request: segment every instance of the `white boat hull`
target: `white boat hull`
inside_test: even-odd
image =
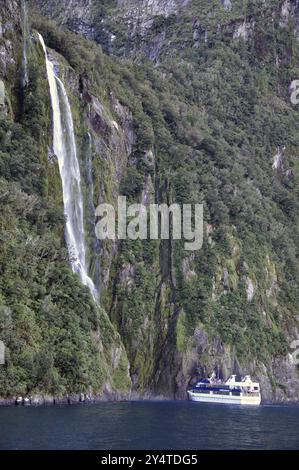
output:
[[[261,395],[255,396],[250,396],[246,395],[240,396],[215,394],[209,393],[211,394],[205,394],[195,393],[191,391],[188,391],[189,397],[192,401],[204,403],[214,403],[229,404],[244,405],[248,405],[259,406],[261,402]]]

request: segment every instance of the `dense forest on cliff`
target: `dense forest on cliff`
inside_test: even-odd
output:
[[[299,296],[298,225],[299,203],[299,108],[290,102],[290,83],[299,77],[299,8],[296,1],[195,0],[185,1],[74,1],[71,9],[54,0],[33,0],[29,2],[0,0],[0,338],[6,346],[6,364],[0,367],[0,397],[40,393],[60,396],[85,392],[127,395],[129,391],[183,398],[188,384],[200,369],[202,375],[217,369],[223,377],[230,373],[251,373],[261,381],[265,399],[298,399],[299,387],[297,368],[290,358],[292,340],[297,339]],[[57,161],[52,149],[52,117],[45,59],[37,34],[43,35],[49,55],[67,89],[72,108],[85,204],[85,224],[90,274],[100,290],[100,306],[96,302],[71,269],[64,236],[64,220],[61,183]],[[131,202],[204,203],[205,236],[203,249],[193,253],[185,252],[182,241],[122,241],[96,243],[94,208],[101,202],[116,203],[118,195],[126,195]]]

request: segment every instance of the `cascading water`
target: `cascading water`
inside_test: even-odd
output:
[[[29,37],[28,17],[26,1],[24,0],[22,2],[22,20],[23,26],[22,24],[23,41],[22,62],[22,88],[26,88],[28,84],[28,68],[27,49]]]
[[[84,228],[83,205],[80,170],[78,159],[72,115],[70,104],[65,88],[62,82],[55,73],[54,65],[48,58],[46,47],[42,36],[38,34],[40,42],[43,48],[45,54],[53,117],[53,150],[58,159],[63,191],[64,210],[66,217],[66,240],[70,256],[73,271],[79,274],[81,280],[84,285],[88,286],[95,300],[98,300],[98,293],[92,280],[89,276],[86,260],[86,252]]]

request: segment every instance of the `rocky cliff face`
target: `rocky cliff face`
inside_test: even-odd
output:
[[[204,29],[196,27],[196,15],[201,10],[203,19],[209,9],[209,2],[203,2],[199,9],[194,1],[190,0],[130,0],[106,1],[101,7],[93,0],[86,1],[82,0],[69,2],[66,9],[61,7],[60,2],[52,1],[32,0],[30,5],[41,10],[45,15],[66,26],[72,30],[100,43],[106,52],[121,55],[130,55],[139,59],[145,56],[155,62],[159,61],[161,55],[168,54],[172,48],[171,43],[176,41],[175,54],[179,50],[177,38],[183,43],[194,40],[196,45],[201,35],[203,40],[206,34]],[[218,0],[211,5],[209,10],[221,12],[232,10],[232,2]],[[181,30],[180,34],[173,34],[177,26]],[[196,29],[191,28],[193,22]]]
[[[60,23],[69,27],[76,32],[84,35],[89,38],[94,38],[94,32],[93,19],[92,12],[93,0],[73,0],[62,4],[61,2],[57,1],[50,3],[46,1],[37,2],[33,2],[33,5],[40,9],[47,16],[56,20]]]
[[[129,55],[140,61],[145,57],[156,63],[168,56],[177,56],[179,52],[187,47],[198,48],[201,42],[213,41],[215,37],[224,39],[229,34],[233,38],[253,39],[255,24],[253,8],[245,6],[242,2],[230,0],[216,0],[212,2],[189,0],[125,0],[105,1],[101,7],[94,0],[75,0],[67,3],[66,8],[62,7],[60,3],[54,0],[31,0],[31,5],[41,10],[43,14],[66,26],[70,29],[100,43],[106,52],[118,55]],[[269,0],[260,2],[257,6],[257,15],[267,14],[267,8],[270,8],[282,27],[286,27],[290,21],[294,21],[293,30],[297,36],[298,26],[298,4],[296,0],[289,0],[278,2],[276,6]]]
[[[2,1],[1,4],[0,28],[1,48],[0,52],[2,75],[8,73],[9,66],[15,64],[15,56],[17,55],[13,49],[13,42],[8,39],[5,40],[4,38],[15,33],[19,34],[19,39],[21,39],[21,13],[18,8],[17,2],[6,2]]]
[[[88,381],[95,392],[120,390],[126,394],[131,386],[138,393],[184,398],[188,383],[215,370],[224,377],[231,373],[250,373],[262,382],[264,400],[298,400],[298,376],[291,343],[298,338],[298,248],[297,244],[298,194],[298,110],[290,104],[288,89],[297,72],[298,43],[296,37],[297,2],[263,2],[247,7],[240,1],[132,0],[98,2],[75,0],[64,5],[54,0],[32,0],[28,55],[28,85],[16,84],[13,75],[22,77],[24,32],[21,4],[7,1],[1,10],[0,48],[2,64],[0,88],[0,107],[12,118],[11,129],[2,123],[1,139],[6,145],[2,163],[4,197],[11,181],[32,197],[38,197],[39,205],[26,216],[26,227],[18,245],[29,266],[30,287],[17,259],[13,264],[18,282],[14,289],[10,265],[3,273],[3,307],[11,309],[19,339],[26,330],[25,352],[11,340],[9,324],[2,328],[11,355],[9,380],[2,377],[1,393],[14,394],[20,389],[11,378],[17,367],[22,391],[39,391],[33,377],[41,375],[41,359],[47,348],[51,349],[50,376],[43,385],[45,392],[57,385],[58,393],[79,391],[76,384],[86,391]],[[71,273],[63,254],[63,222],[60,185],[55,158],[51,149],[51,117],[44,62],[36,37],[36,30],[43,34],[52,59],[68,91],[72,107],[83,182],[90,271],[101,292],[101,309],[97,309]],[[101,201],[116,204],[118,195],[126,195],[130,202],[182,203],[205,202],[204,247],[199,252],[187,253],[179,241],[110,241],[99,243],[94,236],[94,209]],[[31,248],[43,261],[41,274],[24,255],[35,229],[39,238]],[[27,138],[37,145],[39,154],[16,161],[14,147],[31,148]],[[26,132],[21,144],[7,145],[15,130]],[[45,334],[47,317],[57,319],[50,335]],[[12,199],[6,200],[7,208],[21,224]],[[44,172],[41,181],[35,182],[35,165]],[[61,349],[53,339],[56,333],[63,338]],[[45,235],[50,229],[51,242],[48,250]],[[10,24],[17,33],[17,42],[9,32]],[[60,29],[48,17],[71,30]],[[7,254],[13,248],[4,240]],[[69,368],[74,375],[73,379],[65,372]],[[102,44],[105,54],[94,41]],[[14,197],[21,194],[14,188]]]
[[[49,395],[59,397],[69,395],[75,401],[79,400],[80,393],[113,397],[129,393],[131,385],[127,357],[119,335],[102,309],[94,303],[86,290],[71,273],[64,238],[64,218],[62,212],[62,191],[57,161],[52,149],[52,122],[45,59],[36,31],[30,30],[26,7],[22,1],[1,1],[0,53],[0,158],[1,162],[0,187],[2,236],[1,240],[0,337],[5,346],[5,363],[0,370],[0,397],[35,395],[37,402],[51,401]],[[78,151],[87,156],[88,127],[92,133],[90,147],[92,160],[93,149],[104,145],[103,139],[97,139],[99,122],[106,126],[106,145],[124,154],[130,146],[130,112],[120,105],[118,109],[119,119],[123,119],[124,130],[115,136],[113,122],[98,99],[89,93],[88,85],[80,85],[80,77],[55,50],[50,55],[67,86],[72,105],[77,131]],[[86,162],[82,157],[82,174],[87,174]],[[41,207],[45,219],[37,221]],[[64,307],[62,291],[69,297]],[[109,160],[111,154],[102,152],[103,158]],[[82,120],[76,117],[81,110],[84,114]],[[93,268],[97,260],[95,251]],[[79,92],[81,86],[83,95],[84,100]],[[119,104],[115,101],[111,108]],[[86,201],[89,194],[86,188]],[[115,172],[121,173],[111,165]],[[121,167],[118,161],[115,167]]]

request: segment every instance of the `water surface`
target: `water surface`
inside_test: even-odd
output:
[[[16,407],[0,408],[0,449],[63,449],[68,450],[77,449],[106,450],[163,450],[246,449],[299,449],[299,406],[275,406],[243,407],[214,404],[200,404],[189,402],[133,402],[131,403],[105,403],[98,405],[88,406],[24,407]]]

